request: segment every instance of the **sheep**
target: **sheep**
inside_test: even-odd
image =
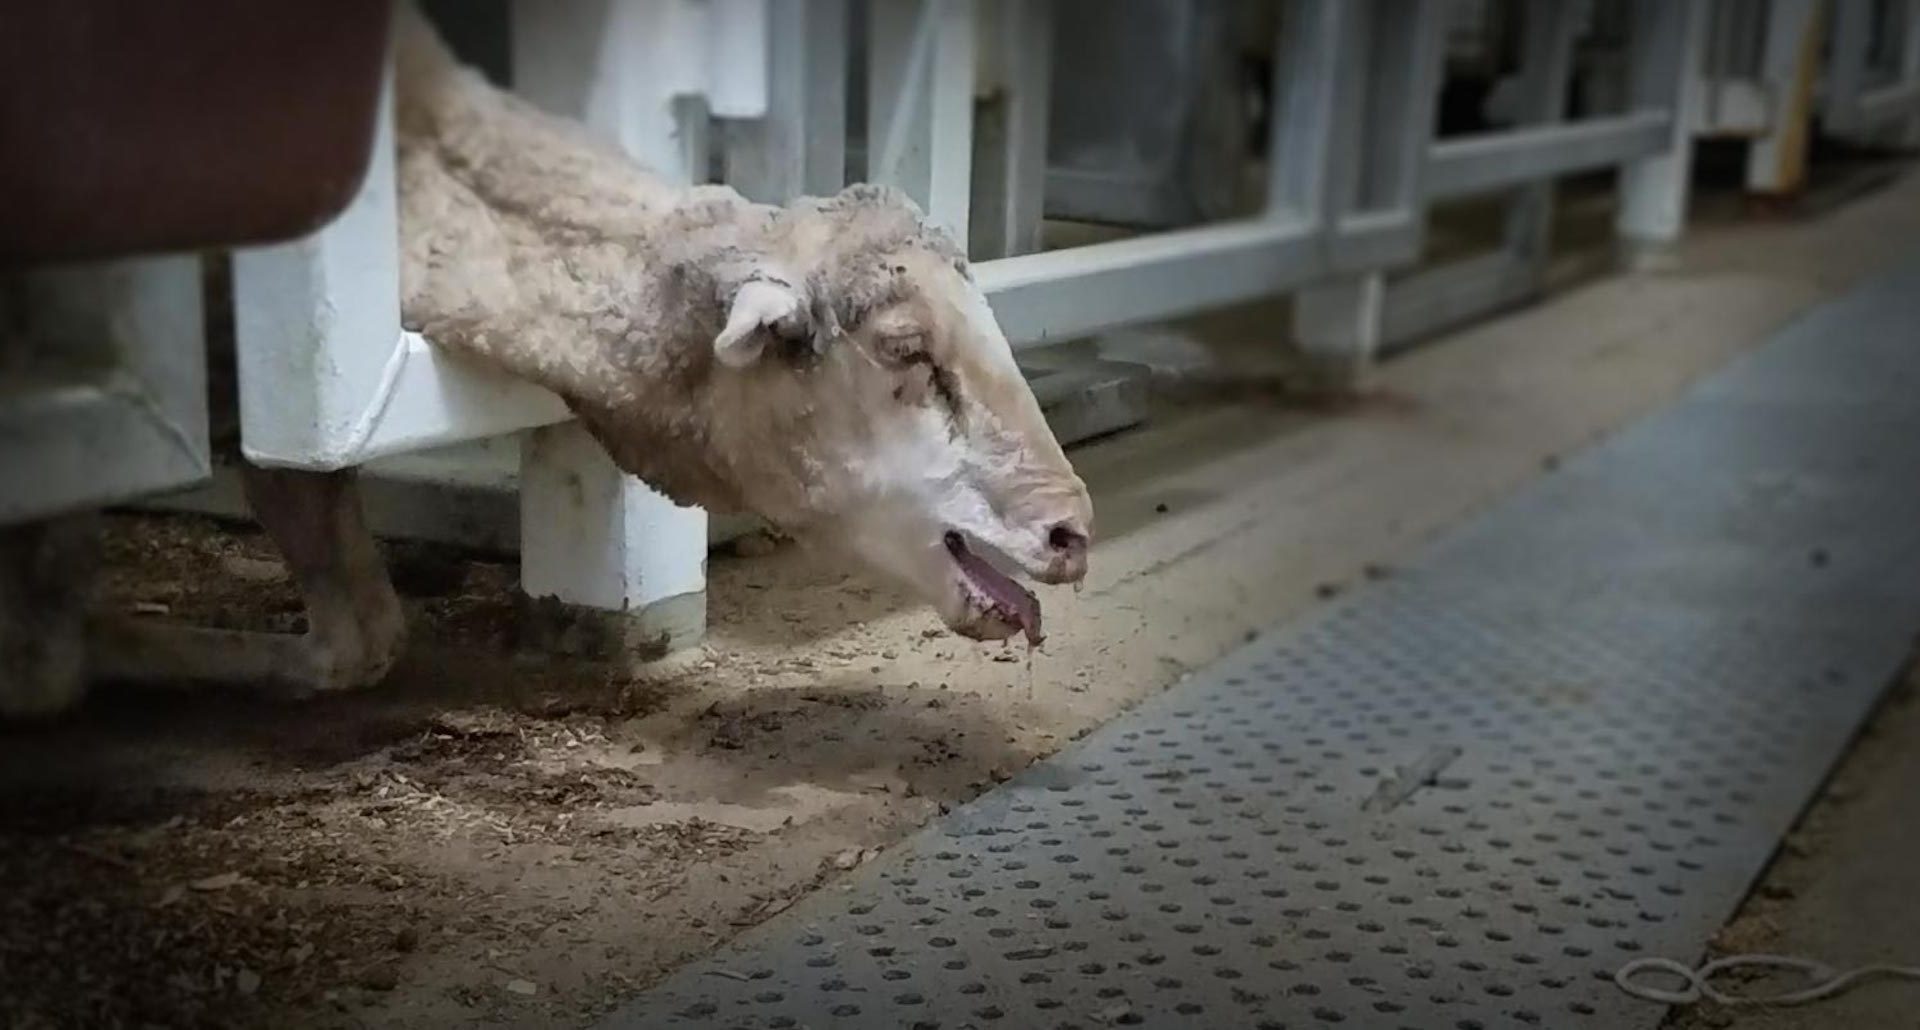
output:
[[[1016,574],[1047,584],[1078,583],[1086,575],[1093,514],[1087,490],[1051,433],[961,249],[896,190],[864,185],[779,207],[751,202],[725,186],[672,186],[573,123],[541,113],[457,63],[423,18],[408,8],[396,22],[395,110],[404,323],[441,347],[541,385],[559,396],[617,465],[680,503],[755,514],[799,541],[845,555],[927,601],[953,631],[973,639],[1042,638],[1041,605]],[[382,679],[405,644],[403,614],[362,513],[355,471],[319,473],[243,466],[247,498],[299,583],[309,616],[304,638],[196,630],[143,619],[97,626],[92,671],[117,678],[269,681],[297,695],[364,687]]]

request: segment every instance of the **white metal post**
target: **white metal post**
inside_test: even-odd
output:
[[[1332,0],[1288,0],[1282,6],[1275,45],[1264,214],[1269,219],[1319,223],[1329,209],[1336,121],[1348,113],[1341,109],[1341,76],[1345,74],[1358,5]]]
[[[1920,87],[1920,0],[1904,0],[1899,10],[1900,48],[1899,81],[1901,86],[1910,90]],[[1911,112],[1898,124],[1893,141],[1896,145],[1908,148],[1920,147],[1920,103],[1908,102]]]
[[[211,474],[200,261],[192,256],[165,256],[25,271],[0,286],[0,317],[13,335],[0,341],[0,371],[8,385],[0,403],[0,526],[47,518],[192,485]]]
[[[886,0],[870,5],[867,148],[869,181],[898,187],[919,204],[932,222],[947,230],[965,248],[969,229],[977,12],[975,0]]]
[[[690,182],[705,180],[707,116],[704,87],[708,80],[708,9],[687,0],[515,0],[511,25],[513,90],[548,111],[579,119],[669,181]]]
[[[1048,128],[1055,5],[1051,0],[984,0],[982,11],[987,28],[981,39],[985,102],[975,126],[975,159],[971,219],[971,251],[977,259],[1001,258],[1039,251],[1047,168]]]
[[[1335,89],[1323,175],[1320,222],[1330,270],[1340,274],[1329,282],[1304,288],[1294,297],[1293,324],[1294,341],[1334,388],[1356,387],[1381,346],[1386,296],[1385,268],[1416,258],[1424,226],[1425,153],[1431,137],[1445,23],[1438,0],[1372,0],[1338,6],[1331,80]],[[1369,224],[1390,229],[1373,245],[1359,245],[1355,230]],[[1312,18],[1311,9],[1292,12]]]
[[[752,116],[716,108],[714,115],[728,117],[722,128],[726,157],[726,182],[751,199],[780,204],[802,195],[826,195],[837,191],[846,184],[847,93],[850,21],[848,0],[782,0],[768,10],[769,68],[764,115]]]
[[[358,466],[381,456],[490,436],[564,420],[569,413],[557,397],[531,384],[440,351],[415,334],[403,332],[400,324],[397,189],[394,171],[391,68],[379,106],[369,168],[360,189],[343,213],[315,234],[291,243],[235,251],[232,266],[243,453],[260,466],[330,470]]]
[[[1359,201],[1363,157],[1362,127],[1374,20],[1372,0],[1353,2],[1298,4],[1283,17],[1276,75],[1313,75],[1325,84],[1317,87],[1294,82],[1277,83],[1277,96],[1291,96],[1318,88],[1330,91],[1318,99],[1325,105],[1324,142],[1313,150],[1321,164],[1312,179],[1314,193],[1299,199],[1310,203],[1318,232],[1324,241],[1336,234],[1341,220]],[[1306,287],[1295,294],[1292,317],[1294,342],[1333,386],[1352,386],[1376,350],[1384,282],[1375,273],[1364,273]],[[1284,65],[1307,45],[1327,46],[1329,63],[1289,70]],[[1270,152],[1276,170],[1287,167],[1281,154]],[[1305,180],[1307,170],[1295,168],[1292,175]],[[1276,124],[1273,143],[1279,143],[1281,126]],[[1284,188],[1277,179],[1270,188]]]
[[[1575,39],[1583,0],[1535,0],[1523,8],[1524,49],[1520,78],[1520,123],[1528,125],[1556,124],[1565,118]],[[1505,245],[1536,285],[1543,275],[1550,248],[1555,189],[1551,179],[1524,186],[1509,209],[1505,231]]]
[[[1698,77],[1689,73],[1699,56],[1707,22],[1707,0],[1633,0],[1629,97],[1636,111],[1663,108],[1669,113],[1666,148],[1624,166],[1619,176],[1620,204],[1616,224],[1623,258],[1629,267],[1644,265],[1660,256],[1684,232],[1689,192]]]
[[[1862,120],[1860,100],[1865,91],[1872,24],[1873,0],[1829,0],[1831,7],[1831,40],[1829,44],[1823,110],[1824,129],[1836,135],[1848,135],[1857,131]]]
[[[1583,14],[1584,0],[1539,0],[1520,8],[1524,34],[1515,129],[1442,142],[1425,141],[1426,177],[1422,184],[1430,200],[1448,197],[1455,191],[1488,187],[1491,175],[1519,184],[1519,191],[1508,207],[1501,248],[1399,278],[1384,291],[1383,306],[1372,329],[1381,350],[1521,302],[1539,290],[1550,244],[1553,209],[1553,176],[1561,171],[1557,162],[1591,159],[1574,137],[1549,135],[1564,119],[1567,89],[1571,78],[1573,43]],[[1619,139],[1621,134],[1605,133],[1600,140]],[[1634,128],[1626,136],[1646,134]]]
[[[1824,127],[1829,134],[1868,143],[1907,143],[1910,124],[1920,116],[1920,40],[1915,39],[1913,7],[1902,0],[1897,0],[1887,9],[1888,19],[1877,24],[1874,0],[1833,0],[1833,26],[1822,110]],[[1869,64],[1875,32],[1884,29],[1900,33],[1893,42],[1894,66],[1889,70],[1891,81],[1869,85],[1873,76]]]
[[[527,611],[534,636],[546,647],[601,656],[658,657],[698,641],[705,628],[706,515],[699,509],[680,508],[613,466],[598,443],[576,422],[529,431],[523,442],[520,477],[521,589],[535,604]],[[593,610],[616,613],[612,620],[592,617]],[[573,610],[540,603],[549,597]]]
[[[617,622],[592,626],[585,612],[536,605],[531,614],[545,644],[651,656],[694,643],[703,632],[707,519],[700,509],[678,507],[617,467],[576,422],[531,432],[523,445],[520,480],[522,589],[528,597],[619,614]],[[689,183],[706,178],[706,113],[693,84],[706,82],[704,70],[687,64],[705,60],[708,29],[697,8],[680,0],[521,0],[514,7],[513,38],[516,87],[536,103],[580,120],[613,140],[665,178]]]
[[[1749,143],[1745,187],[1755,194],[1779,196],[1795,193],[1803,185],[1811,133],[1811,119],[1823,37],[1820,0],[1768,0],[1760,74],[1770,100],[1766,132]]]

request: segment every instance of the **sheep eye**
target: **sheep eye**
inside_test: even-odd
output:
[[[906,365],[923,363],[929,360],[926,348],[926,340],[924,334],[914,332],[882,337],[878,345],[879,354],[883,360],[896,365]]]

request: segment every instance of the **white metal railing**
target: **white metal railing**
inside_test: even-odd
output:
[[[1665,109],[1594,119],[1583,123],[1548,125],[1436,142],[1429,152],[1428,199],[1439,201],[1596,169],[1614,167],[1666,150],[1673,127],[1673,114]]]
[[[867,36],[866,179],[899,186],[958,239],[988,224],[976,273],[1009,337],[1022,347],[1404,266],[1418,255],[1431,198],[1603,164],[1629,162],[1672,149],[1671,114],[1651,102],[1609,123],[1532,130],[1502,139],[1428,145],[1444,33],[1442,0],[1292,0],[1280,25],[1265,210],[1249,219],[1051,252],[1031,253],[1042,213],[1034,188],[1045,181],[1046,50],[1023,40],[1050,31],[1050,4],[971,0],[890,0],[863,5]],[[582,117],[667,176],[698,180],[709,130],[718,134],[729,181],[758,200],[835,190],[846,179],[847,0],[776,4],[761,0],[615,0],[597,22],[585,5],[520,0],[513,21],[517,89],[546,107]],[[261,463],[327,468],[560,422],[566,415],[554,397],[444,355],[398,328],[390,139],[384,138],[366,189],[345,217],[315,238],[237,260],[243,392],[243,421],[248,455]],[[534,435],[521,464],[523,582],[530,593],[634,612],[700,591],[705,522],[623,478],[570,428],[545,428]],[[1003,95],[1009,121],[975,147],[975,97],[984,84]],[[1307,296],[1305,310],[1324,310],[1337,287]],[[976,180],[976,153],[996,174]],[[584,479],[595,489],[562,489]]]
[[[1872,0],[1833,0],[1826,87],[1822,110],[1827,129],[1838,134],[1869,137],[1890,128],[1901,143],[1912,143],[1916,119],[1920,119],[1920,1],[1894,0],[1879,5]],[[1878,48],[1880,62],[1873,61]]]
[[[1045,0],[517,0],[511,14],[516,89],[540,106],[583,119],[664,175],[690,182],[706,177],[708,154],[719,153],[726,181],[760,201],[834,191],[849,179],[849,128],[864,132],[865,179],[899,185],[947,230],[972,243],[976,274],[1011,340],[1029,346],[1294,290],[1297,340],[1308,350],[1362,359],[1379,345],[1510,302],[1538,288],[1555,176],[1589,169],[1620,168],[1619,235],[1649,245],[1675,238],[1685,210],[1689,133],[1703,125],[1689,63],[1710,33],[1709,4],[1764,4],[1766,28],[1754,80],[1770,113],[1753,160],[1782,167],[1797,144],[1784,113],[1810,74],[1806,40],[1818,0],[1624,0],[1631,28],[1625,111],[1567,123],[1563,103],[1588,0],[1536,0],[1525,5],[1526,36],[1518,128],[1460,139],[1434,139],[1434,108],[1449,20],[1448,0],[1281,0],[1263,210],[1249,218],[1040,253],[1045,182],[1054,4]],[[707,526],[704,514],[672,506],[620,472],[584,438],[555,397],[442,352],[399,327],[396,208],[389,97],[369,178],[346,214],[310,239],[235,256],[244,449],[261,464],[327,469],[528,430],[519,465],[523,577],[528,592],[642,615],[659,608],[675,634],[696,632]],[[179,484],[206,473],[201,387],[184,382],[130,403],[93,399],[146,428],[155,476],[119,475],[113,496]],[[1860,22],[1869,0],[1837,0],[1841,62],[1827,83],[1825,109],[1844,124],[1891,119],[1914,101],[1913,16],[1900,21],[1904,78],[1872,79],[1856,37],[1892,30]],[[1417,260],[1435,201],[1517,188],[1499,253],[1389,281],[1385,274]],[[865,125],[847,125],[854,19],[865,19]],[[25,408],[0,404],[0,459],[22,468],[11,444]],[[0,519],[27,518],[60,505],[0,508]],[[156,350],[150,368],[173,368],[183,354]]]
[[[0,299],[0,323],[11,336],[0,340],[0,527],[194,485],[210,475],[210,456],[200,273],[196,258],[158,257],[22,273]]]
[[[1520,302],[1540,289],[1546,268],[1554,179],[1570,173],[1619,168],[1621,202],[1615,231],[1632,247],[1655,247],[1678,236],[1684,216],[1689,160],[1688,59],[1697,52],[1708,0],[1630,0],[1625,110],[1617,114],[1564,122],[1566,97],[1574,75],[1574,45],[1592,7],[1582,0],[1534,0],[1517,8],[1522,20],[1522,59],[1516,85],[1516,127],[1453,138],[1436,138],[1425,144],[1422,207],[1467,196],[1519,189],[1507,202],[1505,224],[1497,250],[1361,289],[1354,285],[1335,288],[1332,312],[1308,306],[1305,320],[1296,327],[1305,345],[1320,352],[1367,354]],[[1373,309],[1352,312],[1351,304]]]

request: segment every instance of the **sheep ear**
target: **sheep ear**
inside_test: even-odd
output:
[[[716,357],[721,363],[735,368],[746,367],[760,358],[770,340],[775,338],[792,343],[808,343],[814,355],[823,354],[842,331],[830,304],[819,298],[811,304],[791,285],[781,280],[757,279],[744,284],[735,292],[726,325],[714,340]]]
[[[715,357],[723,364],[735,368],[746,367],[758,359],[772,335],[791,336],[805,332],[806,310],[801,298],[789,284],[768,280],[752,280],[741,285],[734,295],[726,324],[714,340]]]

